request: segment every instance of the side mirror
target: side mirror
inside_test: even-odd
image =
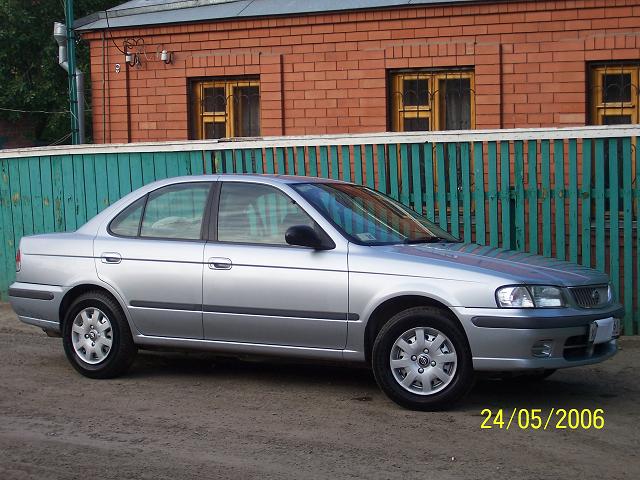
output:
[[[290,245],[309,247],[318,250],[329,250],[335,248],[335,244],[328,237],[324,238],[320,235],[311,227],[307,225],[295,225],[288,228],[285,234],[285,241]]]

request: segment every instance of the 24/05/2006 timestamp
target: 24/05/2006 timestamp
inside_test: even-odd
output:
[[[551,408],[548,412],[535,408],[493,409],[486,408],[481,411],[481,415],[485,417],[481,424],[480,429],[507,429],[512,428],[540,430],[557,429],[568,429],[572,430],[583,429],[603,429],[605,425],[604,410],[599,408],[593,410],[589,409],[575,409]]]

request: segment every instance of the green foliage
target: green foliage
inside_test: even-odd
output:
[[[57,45],[53,37],[53,23],[57,21],[65,23],[64,0],[0,0],[0,108],[33,111],[69,111],[69,106],[67,73],[58,65],[57,52]],[[35,113],[27,114],[0,110],[0,120],[17,121],[26,117],[33,128],[32,132],[34,144],[48,144],[62,137],[70,131],[70,114],[48,113]],[[74,0],[74,15],[76,19],[95,12],[109,8],[124,2],[116,0]],[[86,93],[86,101],[90,101],[89,88],[89,58],[88,45],[79,42],[77,52],[77,65],[85,73]],[[88,128],[92,122],[86,121]],[[91,117],[88,112],[87,120]]]

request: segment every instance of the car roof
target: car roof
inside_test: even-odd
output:
[[[161,182],[168,184],[175,182],[202,181],[235,181],[255,183],[276,184],[316,183],[348,183],[341,180],[308,176],[270,174],[213,174],[209,175],[198,175],[167,178]]]

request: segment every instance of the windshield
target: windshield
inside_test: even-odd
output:
[[[310,203],[351,241],[363,245],[384,245],[405,243],[459,242],[457,239],[421,215],[390,198],[369,188],[350,184],[334,183],[304,183],[291,186]]]

